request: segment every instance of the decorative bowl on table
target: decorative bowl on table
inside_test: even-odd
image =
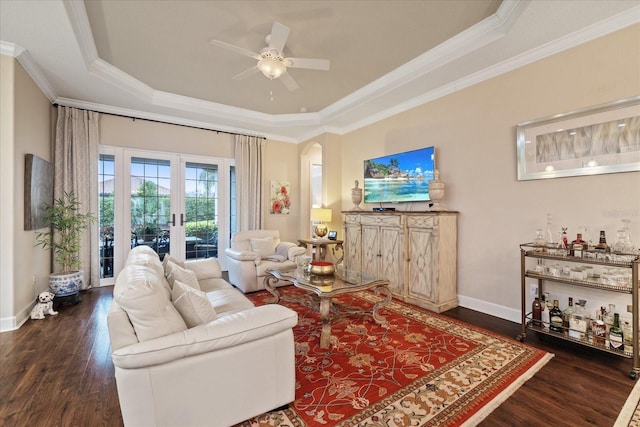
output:
[[[333,263],[324,261],[312,261],[310,271],[312,274],[319,275],[332,275],[335,271],[335,267]]]

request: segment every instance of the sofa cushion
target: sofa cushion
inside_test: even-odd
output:
[[[173,303],[185,322],[188,328],[212,321],[216,318],[216,312],[207,297],[205,293],[181,282],[180,280],[175,280],[173,285],[172,296]]]
[[[135,271],[131,274],[125,274],[130,277],[127,283],[121,283],[119,287],[114,288],[114,299],[127,314],[131,323],[140,342],[151,340],[155,338],[183,331],[187,329],[185,322],[171,302],[158,280],[151,277],[137,276]],[[141,267],[139,266],[129,266],[124,271],[132,267]],[[119,277],[123,275],[121,271]]]
[[[224,289],[207,292],[206,295],[208,299],[218,315],[227,315],[249,309],[254,307],[254,304],[239,291],[233,287],[229,289]]]
[[[214,278],[222,278],[222,270],[220,265],[217,259],[213,258],[206,258],[208,259],[203,259],[184,263],[183,267],[194,272],[198,281],[205,279]]]
[[[262,238],[250,238],[251,251],[258,253],[262,257],[266,257],[271,255],[275,255],[275,251],[276,245],[273,237],[269,236]]]
[[[165,273],[166,276],[167,274],[167,266],[168,262],[172,262],[177,265],[184,268],[184,262],[181,261],[176,258],[172,257],[168,252],[164,257],[162,261],[162,263]]]
[[[197,290],[201,290],[200,286],[195,273],[192,271],[181,267],[170,261],[167,264],[167,279],[171,287],[175,286],[173,282],[177,280]]]
[[[222,278],[207,278],[209,279],[198,280],[201,290],[206,293],[206,292],[223,289],[234,289],[234,287]]]

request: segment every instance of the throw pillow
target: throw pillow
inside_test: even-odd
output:
[[[114,297],[117,302],[127,314],[138,338],[141,342],[183,331],[187,329],[185,322],[165,293],[160,290],[156,284],[149,280],[136,280],[137,283],[119,291]]]
[[[162,261],[163,268],[165,272],[165,276],[167,276],[168,275],[167,270],[167,264],[170,262],[184,268],[184,263],[173,257],[168,253],[166,253]]]
[[[167,264],[167,279],[171,287],[173,288],[174,282],[178,280],[191,287],[198,290],[201,290],[200,286],[195,273],[192,271],[181,267],[169,261]]]
[[[273,237],[266,237],[264,238],[250,238],[251,251],[258,253],[262,257],[270,256],[275,254],[275,243]]]
[[[210,322],[216,318],[216,312],[204,292],[193,288],[176,279],[173,286],[172,295],[173,304],[182,317],[188,328],[191,328],[198,325]]]

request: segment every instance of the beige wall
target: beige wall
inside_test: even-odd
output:
[[[178,153],[182,153],[227,158],[234,158],[233,143],[233,135],[207,130],[143,120],[110,115],[101,115],[100,124],[100,140],[103,145]]]
[[[14,157],[14,125],[13,121],[14,113],[14,77],[15,61],[10,57],[0,54],[0,199],[5,202],[0,204],[0,331],[13,329],[17,326],[14,311],[13,267],[14,251],[13,253],[15,215],[13,209],[15,205],[14,196],[14,184],[13,179],[15,166]]]
[[[633,220],[632,238],[640,245],[640,176],[638,172],[529,181],[516,181],[516,124],[526,121],[633,96],[640,95],[640,25],[621,31],[529,65],[343,136],[341,196],[343,208],[351,207],[350,192],[355,179],[363,179],[363,159],[433,145],[437,147],[437,165],[446,184],[446,194],[443,205],[452,210],[460,210],[458,239],[458,282],[459,300],[462,305],[514,320],[519,320],[520,311],[519,244],[534,239],[536,227],[544,227],[546,212],[552,213],[555,230],[568,226],[570,237],[575,238],[577,226],[587,224],[595,231],[605,229],[612,242],[623,215]],[[595,296],[586,291],[589,310],[596,308]],[[561,305],[566,305],[566,295],[559,294]],[[416,210],[426,207],[414,204],[409,207]],[[584,295],[578,288],[572,296]]]
[[[31,153],[51,162],[51,104],[18,62],[8,56],[1,56],[2,122],[2,137],[1,150],[2,182],[1,186],[2,216],[0,223],[2,247],[0,254],[2,269],[0,285],[2,300],[0,307],[1,330],[13,329],[26,320],[38,293],[48,289],[48,276],[50,272],[50,261],[49,252],[35,247],[35,231],[24,231],[24,171],[25,155]]]
[[[276,229],[280,231],[281,240],[295,242],[299,239],[298,227],[301,217],[300,186],[300,164],[297,145],[282,142],[267,140],[263,154],[263,205],[264,229]],[[291,195],[292,206],[290,214],[270,214],[270,189],[272,180],[289,182]]]

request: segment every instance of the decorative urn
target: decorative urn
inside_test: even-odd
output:
[[[429,195],[431,200],[433,204],[430,208],[431,211],[443,211],[447,209],[439,204],[440,201],[444,198],[445,192],[445,186],[444,182],[439,179],[439,170],[435,168],[434,173],[434,179],[428,182],[428,187]]]

